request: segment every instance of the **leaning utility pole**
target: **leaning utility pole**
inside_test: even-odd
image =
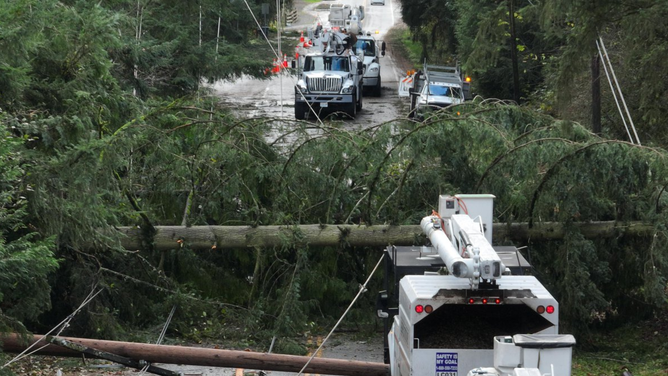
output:
[[[245,351],[181,346],[161,345],[67,337],[58,337],[54,342],[62,343],[66,341],[71,347],[63,347],[50,344],[51,337],[46,337],[39,335],[28,336],[27,340],[15,334],[5,337],[1,337],[3,352],[19,353],[27,349],[31,345],[35,344],[36,354],[43,355],[81,357],[81,350],[73,350],[72,347],[91,348],[96,351],[136,360],[146,363],[180,364],[217,367],[226,367],[289,372],[298,372],[302,371],[306,373],[351,376],[389,376],[389,366],[383,363],[321,358],[312,358],[305,356],[300,356],[264,353]]]

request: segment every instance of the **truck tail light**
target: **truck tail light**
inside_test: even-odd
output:
[[[433,312],[433,307],[430,305],[428,305],[424,306],[419,304],[415,306],[415,312],[418,313],[429,313]]]
[[[546,307],[541,305],[536,308],[537,313],[541,314],[545,313],[552,314],[555,312],[555,308],[553,305],[549,305]]]
[[[483,298],[482,300],[482,304],[487,304],[488,303],[488,299],[487,298]]]
[[[494,303],[497,304],[501,304],[501,299],[499,298],[495,298]]]
[[[469,298],[468,301],[469,304],[473,304],[475,303],[475,299],[473,298]]]

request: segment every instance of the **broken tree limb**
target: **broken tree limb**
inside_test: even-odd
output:
[[[121,356],[83,345],[79,343],[72,342],[60,337],[52,337],[48,337],[48,342],[60,346],[94,357],[112,361],[136,369],[143,369],[147,372],[163,376],[178,376],[181,375],[177,372],[158,367],[155,366],[143,360],[137,360]]]
[[[59,337],[71,342],[127,358],[140,359],[152,363],[177,364],[279,371],[288,372],[299,372],[309,359],[309,357],[301,356],[261,353],[245,351],[149,344],[68,337]],[[382,363],[322,358],[313,358],[305,369],[304,373],[351,376],[389,376],[389,366]],[[19,353],[35,342],[40,342],[35,348],[48,345],[35,353],[39,355],[45,355],[79,357],[80,352],[50,344],[43,336],[39,335],[28,336],[27,342],[14,333],[5,337],[1,337],[3,352]]]
[[[358,247],[368,246],[381,248],[390,245],[411,245],[424,244],[425,240],[419,225],[394,226],[386,225],[365,226],[361,225],[329,225],[307,224],[291,226],[194,226],[190,227],[178,226],[155,226],[157,233],[153,239],[156,250],[177,249],[186,245],[191,249],[201,250],[208,249],[223,249],[263,247],[272,247],[284,244],[307,244],[314,247],[348,245]],[[493,227],[494,242],[498,244],[502,241],[513,241],[520,244],[526,244],[530,241],[539,241],[564,239],[566,231],[563,224],[554,222],[535,223],[530,229],[527,223],[495,223]],[[639,222],[625,223],[608,221],[575,224],[586,238],[605,238],[622,235],[629,236],[647,236],[653,233],[653,225]],[[119,231],[126,235],[122,242],[123,247],[129,250],[142,249],[141,230],[136,227],[119,227]]]

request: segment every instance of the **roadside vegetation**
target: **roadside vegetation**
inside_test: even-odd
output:
[[[266,350],[274,337],[278,338],[274,352],[301,353],[305,334],[326,332],[344,311],[381,256],[381,250],[342,244],[335,247],[312,247],[300,241],[298,224],[415,224],[432,209],[440,193],[494,193],[496,223],[558,221],[569,229],[566,239],[522,242],[536,273],[560,302],[562,332],[574,333],[579,343],[574,364],[577,375],[616,375],[624,365],[639,375],[666,373],[665,316],[668,298],[667,140],[661,126],[668,110],[665,101],[666,72],[662,18],[668,11],[663,3],[608,4],[601,13],[578,3],[558,1],[558,7],[525,2],[433,1],[418,7],[404,6],[407,29],[392,37],[395,48],[404,48],[410,61],[440,63],[456,60],[472,75],[479,98],[452,111],[439,112],[420,123],[401,119],[352,132],[332,123],[313,131],[313,124],[261,118],[239,119],[219,105],[203,83],[246,74],[263,78],[272,56],[254,48],[259,37],[254,21],[242,2],[191,2],[22,0],[0,4],[0,94],[2,137],[0,151],[0,332],[46,332],[71,315],[93,291],[100,293],[69,320],[63,335],[154,342],[174,308],[167,332],[168,340],[209,343],[221,337],[244,347]],[[171,250],[155,249],[155,226],[282,225],[296,230],[275,248],[195,249],[179,238]],[[589,95],[593,29],[603,36],[612,53],[643,146],[630,142],[604,82],[600,132],[592,126]],[[347,316],[344,328],[373,334],[381,329],[374,307],[382,276],[379,272]],[[640,222],[653,226],[650,234],[617,233],[596,239],[583,236],[576,224],[595,221]],[[123,249],[118,226],[135,226],[142,230],[142,247]],[[515,21],[520,86],[514,85],[508,14]],[[265,137],[276,123],[294,143],[279,147]],[[251,7],[260,15],[259,2]]]

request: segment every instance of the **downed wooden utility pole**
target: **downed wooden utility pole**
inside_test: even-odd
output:
[[[158,367],[155,366],[143,360],[131,359],[89,347],[58,337],[52,337],[48,337],[48,342],[60,346],[97,358],[108,360],[133,368],[142,370],[143,369],[147,372],[163,376],[177,376],[181,375],[177,372]]]
[[[67,337],[58,337],[67,341],[124,357],[143,360],[150,363],[178,364],[232,368],[241,368],[257,370],[268,370],[288,372],[299,372],[309,360],[309,357],[301,356],[262,353],[245,351],[148,344]],[[349,376],[389,376],[389,366],[383,363],[321,358],[313,358],[304,370],[305,373]],[[34,354],[41,355],[46,355],[76,357],[81,356],[80,352],[50,344],[44,336],[38,335],[29,336],[26,342],[15,333],[1,338],[3,352],[20,353],[37,341],[35,348],[47,345]]]
[[[164,250],[177,249],[184,246],[197,250],[214,249],[236,249],[279,246],[287,242],[294,244],[307,244],[314,247],[348,245],[358,247],[368,246],[381,248],[391,245],[401,246],[423,244],[425,240],[419,225],[407,225],[403,226],[381,225],[368,226],[358,225],[330,225],[307,224],[291,226],[194,226],[190,227],[180,226],[154,226],[157,232],[152,240],[156,250]],[[527,223],[494,223],[493,228],[494,242],[509,240],[523,245],[531,241],[559,240],[565,237],[567,230],[562,223],[554,222],[535,223],[530,229]],[[651,236],[654,227],[650,224],[638,222],[625,223],[613,221],[580,223],[572,224],[587,238],[606,238],[623,235],[630,236]],[[127,236],[122,240],[123,247],[129,250],[142,249],[141,229],[134,227],[119,227],[118,230]]]

